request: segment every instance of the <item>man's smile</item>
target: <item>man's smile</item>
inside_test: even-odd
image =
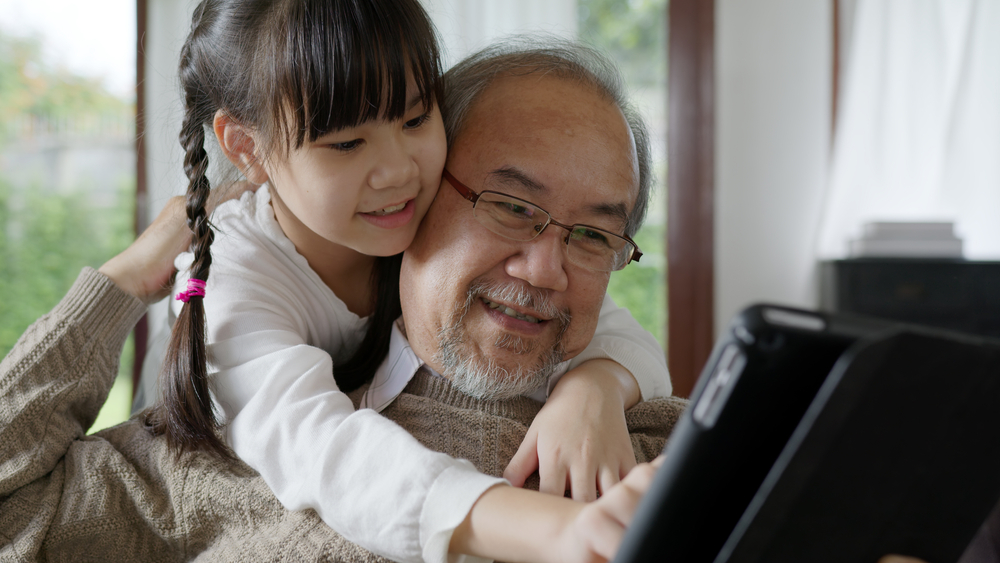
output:
[[[553,326],[557,332],[563,331],[568,324],[570,312],[561,310],[553,303],[545,293],[518,283],[505,283],[480,279],[472,284],[468,293],[468,306],[477,301],[481,304],[482,310],[489,322],[505,334],[536,338],[539,337]]]
[[[496,302],[491,301],[484,297],[480,300],[491,309],[492,309],[514,318],[536,324],[542,321],[542,319],[519,312],[509,306]]]

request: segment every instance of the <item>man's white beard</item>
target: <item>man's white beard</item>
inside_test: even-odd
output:
[[[445,327],[439,332],[437,358],[442,368],[442,372],[459,391],[479,399],[500,400],[530,393],[545,384],[563,356],[562,338],[571,318],[568,313],[557,309],[549,303],[545,295],[514,284],[501,285],[478,280],[469,288],[465,302],[455,312],[451,326]],[[503,302],[534,310],[558,324],[559,329],[554,346],[539,356],[534,366],[525,366],[519,363],[509,369],[500,365],[493,359],[485,358],[475,353],[477,347],[468,342],[468,338],[462,324],[473,303],[482,297],[495,302]],[[539,345],[537,341],[503,332],[495,342],[485,344],[508,350],[516,354],[529,354]]]

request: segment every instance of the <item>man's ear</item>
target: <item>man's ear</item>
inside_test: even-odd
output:
[[[215,115],[213,122],[213,129],[222,151],[225,155],[246,177],[248,181],[254,184],[262,184],[270,179],[257,157],[256,148],[256,141],[251,131],[234,120],[220,109]]]

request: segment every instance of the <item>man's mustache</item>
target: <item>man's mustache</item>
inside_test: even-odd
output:
[[[553,321],[564,330],[571,320],[571,315],[568,310],[559,309],[551,301],[547,292],[526,285],[522,283],[505,283],[484,279],[477,279],[470,286],[467,296],[467,307],[469,307],[474,299],[481,298],[497,303],[502,303],[527,310],[530,315]]]
[[[553,305],[546,292],[519,282],[497,282],[484,277],[473,281],[468,288],[464,303],[457,304],[450,325],[441,327],[438,334],[438,350],[434,353],[442,368],[442,374],[451,379],[456,388],[473,397],[494,400],[513,397],[533,391],[544,384],[564,355],[562,340],[570,322],[571,314]],[[546,337],[536,338],[500,331],[492,346],[517,354],[531,354],[540,347],[545,347],[529,365],[521,361],[499,363],[496,358],[477,354],[477,347],[469,343],[464,320],[475,301],[482,299],[505,304],[555,322],[556,333],[552,339]],[[492,343],[482,342],[487,349]]]

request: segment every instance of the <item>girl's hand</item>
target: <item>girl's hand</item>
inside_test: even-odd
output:
[[[469,514],[453,533],[448,551],[504,561],[528,561],[550,563],[603,563],[613,558],[619,547],[627,526],[631,523],[638,503],[651,484],[657,467],[662,463],[662,456],[650,464],[638,465],[618,484],[609,488],[598,501],[586,504],[567,499],[502,485],[487,490],[474,505]]]
[[[192,233],[187,226],[187,218],[185,206],[186,199],[181,195],[170,199],[152,224],[127,248],[100,267],[98,271],[107,276],[123,290],[148,304],[157,301],[169,294],[176,271],[173,265],[174,259],[189,247]],[[259,187],[242,181],[230,187],[214,189],[209,200],[207,211],[209,215],[220,202],[237,197],[247,190],[254,190]]]
[[[638,465],[617,485],[609,488],[601,498],[584,506],[579,512],[569,528],[558,540],[565,542],[559,551],[567,555],[561,561],[594,563],[609,561],[615,556],[623,538],[627,527],[631,524],[634,514],[643,494],[649,489],[657,469],[663,463],[663,457],[659,456],[653,462]]]
[[[541,492],[562,496],[570,489],[573,500],[591,501],[608,491],[626,475],[636,464],[624,417],[624,410],[639,401],[638,386],[630,373],[614,361],[601,359],[586,362],[564,375],[552,392],[548,400],[532,423],[524,440],[503,474],[515,487],[520,487],[535,470],[539,471]]]

